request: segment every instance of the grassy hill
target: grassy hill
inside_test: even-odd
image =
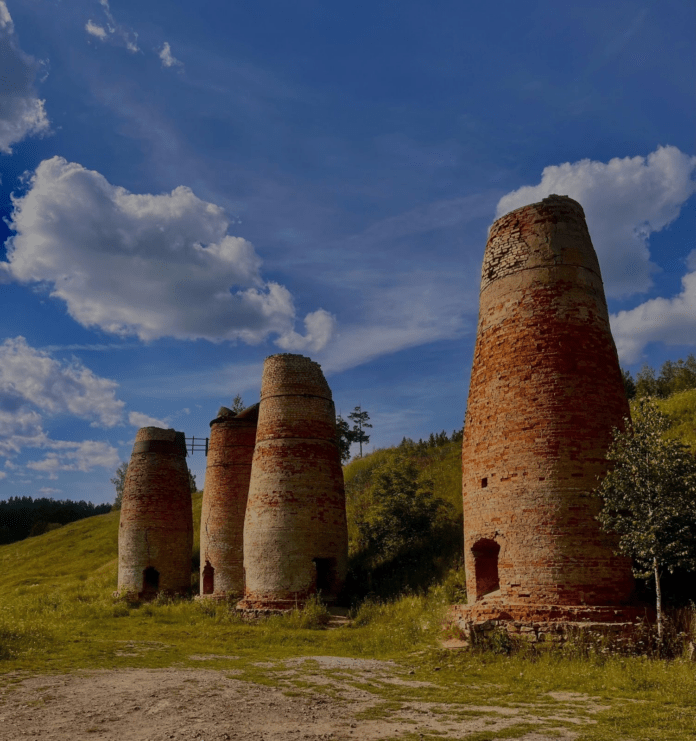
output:
[[[394,659],[403,672],[416,673],[422,687],[402,687],[355,680],[357,689],[373,694],[375,703],[389,701],[389,713],[417,701],[453,703],[456,708],[490,703],[528,707],[530,702],[548,706],[550,693],[583,693],[600,701],[603,709],[593,714],[591,724],[573,727],[580,741],[597,741],[608,738],[678,741],[696,732],[696,684],[690,661],[657,662],[598,654],[518,654],[443,651],[436,648],[448,595],[441,585],[421,594],[405,594],[387,603],[368,599],[355,613],[352,626],[323,631],[317,606],[255,624],[244,623],[227,605],[189,599],[162,600],[135,606],[113,598],[117,575],[118,511],[79,521],[21,542],[0,546],[0,663],[5,683],[16,682],[28,674],[57,674],[78,669],[159,668],[201,668],[201,657],[206,658],[205,668],[233,672],[235,679],[277,686],[285,673],[285,658],[324,655]],[[432,477],[434,494],[450,504],[452,521],[460,527],[459,442],[429,448],[388,449],[351,463],[346,470],[349,509],[369,500],[371,483],[378,477],[380,466],[402,455],[417,461],[424,476]],[[328,692],[309,667],[291,690],[294,695]],[[197,551],[201,493],[193,502]],[[517,737],[531,731],[527,723],[509,730]],[[355,520],[351,520],[353,550],[356,543]]]
[[[669,418],[671,426],[667,436],[679,440],[691,448],[692,452],[696,455],[696,389],[691,389],[674,394],[667,398],[658,400],[657,403],[662,412]]]

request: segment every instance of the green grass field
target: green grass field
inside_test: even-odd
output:
[[[368,687],[389,709],[417,699],[455,704],[461,713],[469,706],[534,706],[536,714],[554,716],[557,703],[549,693],[582,693],[604,708],[588,716],[579,704],[577,713],[588,721],[577,726],[579,740],[620,739],[679,741],[696,738],[696,664],[683,659],[668,662],[641,658],[622,658],[599,654],[576,659],[551,653],[529,656],[444,650],[438,647],[446,604],[444,587],[432,588],[427,595],[407,595],[388,604],[365,603],[358,609],[352,625],[326,631],[315,619],[311,610],[252,624],[244,623],[224,605],[213,605],[192,600],[161,601],[134,607],[111,597],[116,586],[118,512],[79,521],[26,541],[0,546],[0,661],[5,674],[12,672],[12,681],[28,674],[57,674],[82,669],[114,669],[130,667],[201,667],[192,657],[209,654],[220,657],[205,663],[210,668],[243,670],[243,679],[274,684],[281,661],[290,657],[321,655],[392,659],[429,680],[426,688],[374,683]],[[520,737],[544,725],[512,727],[510,737]],[[200,512],[200,494],[194,500],[194,513]],[[471,741],[491,741],[499,736],[489,735]]]

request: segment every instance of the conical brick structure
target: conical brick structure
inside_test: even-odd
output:
[[[301,355],[279,354],[266,359],[263,373],[258,426],[244,530],[245,597],[237,607],[246,610],[280,610],[302,605],[308,596],[318,592],[328,602],[335,600],[345,578],[347,567],[347,532],[343,476],[336,436],[335,410],[330,389],[318,364]]]
[[[614,621],[630,619],[633,584],[630,561],[614,554],[615,540],[600,529],[596,516],[602,504],[592,493],[607,468],[605,457],[613,426],[621,427],[629,412],[615,346],[612,338],[600,270],[580,204],[565,196],[553,196],[505,215],[492,224],[483,262],[478,330],[465,423],[462,455],[465,551],[468,603],[460,612],[467,619],[482,621],[489,619],[519,620]]]
[[[200,537],[200,596],[221,599],[241,598],[244,589],[243,550],[243,531],[257,427],[259,405],[257,404],[236,414],[223,406],[217,416],[210,424],[211,430],[208,448],[206,474],[202,505]]]
[[[160,592],[172,594],[189,593],[191,584],[191,561],[193,538],[192,504],[189,482],[184,434],[171,429],[145,427],[138,430],[126,476],[122,500],[118,545],[119,549],[118,594],[134,598],[149,598]]]

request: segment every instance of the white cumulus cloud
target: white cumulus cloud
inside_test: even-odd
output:
[[[86,22],[85,29],[89,34],[98,38],[101,40],[105,40],[107,36],[107,31],[103,27],[96,24],[90,19]]]
[[[291,292],[277,283],[263,281],[260,274],[261,261],[250,242],[227,234],[229,222],[222,208],[197,198],[190,189],[181,185],[166,195],[136,194],[109,183],[101,174],[55,156],[39,165],[24,196],[15,198],[11,226],[17,233],[7,243],[8,262],[0,262],[0,276],[25,283],[42,282],[52,286],[52,295],[64,301],[71,316],[83,326],[95,326],[119,335],[134,334],[146,341],[169,335],[181,339],[236,340],[257,343],[274,333],[297,349],[322,347],[330,335],[328,315],[320,310],[306,316],[307,335],[303,338],[294,332],[295,310]]]
[[[48,474],[54,480],[59,471],[88,471],[97,465],[111,468],[118,463],[118,450],[108,443],[94,440],[78,441],[52,440],[43,428],[43,415],[65,415],[90,420],[94,426],[112,427],[122,422],[124,403],[115,397],[116,383],[96,375],[78,361],[62,362],[51,357],[48,353],[30,347],[22,336],[8,339],[0,344],[0,456],[14,457],[26,448],[42,448],[49,451],[42,460],[29,462],[27,468]],[[12,471],[19,467],[6,459],[5,466]]]
[[[611,159],[608,163],[586,160],[544,168],[540,184],[523,187],[504,196],[498,203],[497,217],[519,207],[538,201],[552,193],[571,196],[583,206],[592,240],[598,255],[607,294],[612,297],[627,296],[648,290],[652,285],[651,274],[657,267],[650,261],[649,240],[651,233],[659,231],[676,219],[683,204],[696,190],[693,174],[696,169],[696,157],[687,155],[672,146],[659,147],[645,158],[641,156]]]
[[[50,357],[47,353],[31,348],[22,336],[6,339],[0,346],[0,409],[8,410],[17,409],[29,404],[51,414],[69,414],[84,419],[92,419],[93,423],[108,427],[116,426],[122,419],[124,403],[116,398],[115,392],[118,385],[113,381],[97,376],[89,369],[77,361],[62,363]],[[30,427],[36,418],[27,413],[26,419]]]
[[[629,364],[637,362],[643,349],[649,342],[658,341],[671,345],[696,345],[696,270],[686,274],[682,279],[682,291],[672,298],[657,298],[651,299],[630,310],[622,311],[610,317],[612,332],[616,342],[619,355],[622,361]]]
[[[162,66],[168,68],[175,66],[183,66],[183,63],[172,55],[170,45],[169,43],[165,41],[162,48],[159,52],[159,56],[162,62]]]
[[[325,347],[332,336],[336,326],[335,317],[325,310],[321,309],[306,315],[304,322],[306,334],[301,335],[292,330],[277,340],[277,344],[282,348],[289,351],[296,350],[306,350],[317,351]]]
[[[7,477],[7,473],[3,471],[0,471],[0,480],[1,480]]]
[[[55,447],[59,448],[59,452],[50,452],[41,460],[28,462],[25,467],[46,474],[54,481],[58,476],[59,471],[75,471],[88,472],[97,466],[111,469],[118,465],[119,457],[117,449],[105,442],[89,440],[74,443],[64,442],[56,443]]]
[[[12,154],[11,144],[15,144],[32,135],[41,135],[49,132],[50,124],[44,108],[44,101],[38,98],[33,83],[42,64],[21,50],[5,0],[0,0],[0,153]]]
[[[166,422],[139,412],[130,412],[128,416],[129,424],[137,428],[151,426],[163,428],[168,428],[169,426]]]

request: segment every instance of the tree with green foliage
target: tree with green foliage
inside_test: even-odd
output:
[[[638,400],[633,409],[633,422],[626,420],[626,431],[614,430],[614,438],[606,456],[613,464],[597,490],[604,502],[598,518],[605,530],[619,534],[619,551],[634,559],[634,574],[640,578],[655,577],[658,639],[662,644],[663,632],[662,600],[660,579],[665,569],[670,572],[677,568],[696,569],[696,459],[681,442],[663,437],[669,425],[667,418],[661,413],[653,399],[645,397]]]
[[[126,476],[128,468],[128,463],[122,460],[115,472],[114,477],[109,480],[115,486],[116,492],[116,497],[112,506],[112,510],[120,510],[122,505],[123,490],[124,490]]]
[[[372,428],[372,424],[369,423],[370,417],[367,411],[363,411],[361,406],[356,406],[351,414],[347,417],[354,422],[353,428],[352,429],[353,441],[359,444],[360,448],[360,457],[362,457],[362,445],[369,442],[370,436],[365,433],[365,428]]]
[[[433,530],[451,517],[451,505],[433,494],[432,482],[421,477],[415,462],[403,454],[389,458],[373,472],[370,493],[372,504],[357,524],[361,548],[371,553],[373,557],[388,559],[415,548],[430,536]]]
[[[679,359],[675,362],[670,360],[665,361],[661,367],[659,375],[656,375],[655,370],[648,365],[644,365],[636,376],[635,387],[635,395],[639,398],[649,396],[661,398],[666,398],[674,394],[689,390],[696,389],[696,357],[691,353],[686,360]]]
[[[341,462],[343,464],[347,463],[350,459],[350,450],[351,446],[354,441],[354,436],[353,432],[350,428],[348,422],[339,414],[336,418],[336,428],[337,442],[340,454]]]
[[[241,395],[237,394],[234,398],[232,402],[231,411],[237,414],[245,409],[246,407]]]
[[[634,380],[629,370],[621,368],[623,384],[627,399],[629,400],[633,399],[636,395],[636,385]]]

